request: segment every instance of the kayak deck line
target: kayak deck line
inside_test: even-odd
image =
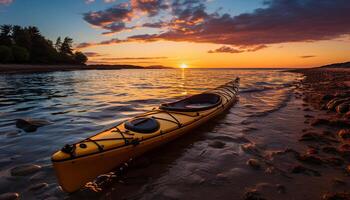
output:
[[[172,140],[203,124],[205,122],[220,114],[236,101],[239,84],[239,77],[237,79],[212,90],[186,98],[182,100],[161,106],[143,114],[138,115],[130,119],[122,121],[117,125],[78,142],[67,145],[60,151],[57,152],[51,157],[58,180],[64,191],[71,192],[75,191],[82,187],[85,183],[94,179],[99,175],[110,171],[117,166],[154,148]],[[168,110],[166,106],[179,106],[177,104],[186,106],[189,102],[189,111],[182,107],[177,111],[178,107],[175,107]],[[215,97],[215,102],[215,107],[210,107],[209,100],[201,97],[211,97]],[[191,100],[200,101],[191,105]],[[202,106],[208,106],[208,108]]]

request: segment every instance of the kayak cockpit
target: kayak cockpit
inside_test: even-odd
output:
[[[163,104],[160,107],[160,109],[169,111],[190,112],[194,112],[206,110],[213,108],[217,106],[221,103],[221,98],[219,95],[211,93],[205,93],[201,94],[195,95],[185,99],[171,103]]]
[[[124,127],[129,130],[134,132],[147,134],[157,132],[160,127],[160,125],[158,121],[153,118],[148,118],[144,117],[142,118],[136,118],[125,122]]]

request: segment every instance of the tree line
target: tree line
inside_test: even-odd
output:
[[[45,38],[40,32],[38,28],[34,26],[23,27],[15,25],[0,25],[0,63],[12,63],[35,64],[86,64],[87,58],[83,53],[78,51],[74,51],[72,47],[73,43],[73,39],[68,37],[62,39],[59,36],[54,44],[51,40]]]

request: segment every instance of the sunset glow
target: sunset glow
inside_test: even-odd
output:
[[[186,0],[152,0],[144,1],[138,0],[106,1],[89,0],[71,1],[65,0],[48,3],[37,3],[33,5],[27,5],[25,0],[0,2],[0,24],[36,25],[54,42],[59,35],[66,35],[74,38],[75,48],[87,55],[89,59],[87,64],[125,64],[145,66],[160,65],[178,68],[180,59],[184,59],[191,64],[190,68],[261,67],[312,67],[330,63],[343,62],[349,60],[350,42],[350,29],[347,25],[349,17],[349,2],[338,0],[312,1],[291,1],[289,5],[278,0],[271,0],[266,2],[262,0],[239,1],[233,0],[217,0],[213,1],[201,0],[192,1]],[[47,23],[44,16],[48,16],[53,23]],[[307,13],[319,13],[310,17]]]
[[[184,63],[180,65],[180,68],[184,69],[188,68],[188,65]]]

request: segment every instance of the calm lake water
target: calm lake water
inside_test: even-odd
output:
[[[29,74],[0,75],[0,194],[6,192],[18,192],[23,199],[60,199],[64,198],[79,199],[213,199],[238,199],[243,195],[245,188],[258,187],[260,183],[273,184],[284,184],[291,192],[300,190],[299,194],[290,196],[285,199],[303,199],[317,194],[317,190],[297,189],[296,184],[300,179],[296,178],[292,182],[277,174],[265,174],[264,170],[257,172],[247,167],[246,161],[257,156],[242,150],[242,145],[257,144],[265,152],[271,152],[289,147],[297,149],[303,148],[297,142],[294,135],[304,127],[303,111],[300,109],[302,102],[294,98],[292,83],[301,79],[300,75],[274,70],[191,69],[181,70],[175,69],[167,70],[133,70],[61,72]],[[141,167],[129,170],[125,175],[124,180],[116,180],[100,190],[95,192],[86,189],[70,196],[61,191],[57,184],[50,160],[50,155],[66,144],[80,140],[112,126],[124,119],[149,110],[160,104],[214,88],[237,77],[241,77],[240,100],[228,112],[212,122],[168,145],[145,156]],[[39,128],[36,132],[27,133],[15,127],[15,120],[28,118],[48,120],[50,124]],[[11,171],[15,166],[34,164],[42,167],[38,172],[24,176],[12,176]],[[35,190],[28,189],[37,183],[48,183],[45,187]],[[286,198],[275,192],[271,192],[270,198],[275,199]],[[314,184],[315,180],[302,180],[306,183]],[[213,141],[224,145],[219,147]]]

